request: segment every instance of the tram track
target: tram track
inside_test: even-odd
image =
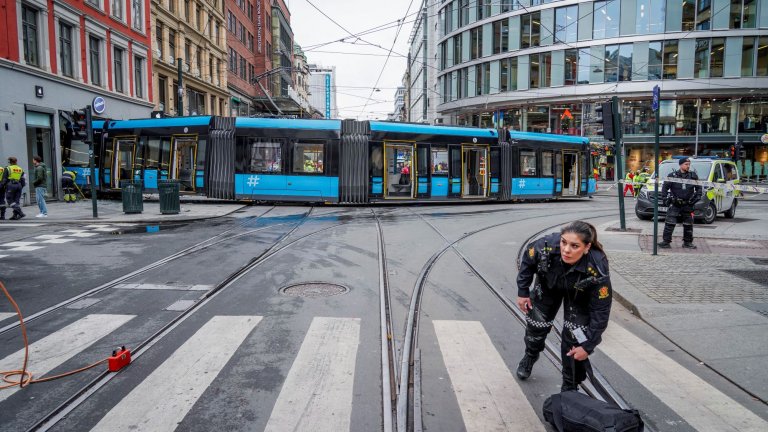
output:
[[[412,211],[418,217],[428,225],[446,242],[443,248],[434,253],[421,269],[413,290],[408,314],[405,339],[403,343],[403,352],[400,363],[400,370],[397,400],[397,432],[404,432],[410,430],[420,432],[420,394],[413,389],[418,386],[415,377],[421,374],[418,370],[418,336],[420,307],[424,290],[431,270],[442,256],[449,250],[453,250],[471,271],[516,319],[525,328],[525,316],[505,295],[486,278],[482,274],[457,247],[458,243],[477,234],[506,225],[544,217],[539,215],[497,223],[467,233],[452,241],[422,215]],[[582,386],[589,395],[598,399],[612,402],[624,409],[629,407],[625,400],[615,391],[597,369],[593,367],[595,379],[583,382]],[[559,345],[562,333],[556,328],[555,337],[558,343],[557,347],[548,339],[544,352],[545,356],[558,370],[562,370]],[[523,252],[529,242],[543,233],[563,224],[563,222],[550,226],[529,237],[522,245],[518,255]],[[581,220],[588,220],[617,215],[616,211],[591,216]],[[586,210],[582,212],[574,212],[571,214],[588,213],[593,214],[595,210]],[[408,422],[412,417],[412,423]]]
[[[208,291],[196,302],[180,313],[154,333],[136,346],[132,352],[132,361],[135,361],[176,328],[225,290],[233,285],[247,274],[281,252],[302,241],[335,228],[349,223],[343,222],[333,224],[288,240],[305,222],[309,220],[314,206],[292,228],[284,233],[268,248],[253,258],[247,263],[221,280],[215,287]],[[27,431],[48,431],[89,398],[112,380],[116,375],[105,370],[92,380],[73,393],[70,397],[53,410],[35,422]]]

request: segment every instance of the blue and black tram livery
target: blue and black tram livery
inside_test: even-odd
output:
[[[156,191],[158,180],[177,180],[182,192],[223,199],[283,202],[365,203],[388,201],[421,201],[490,200],[503,201],[591,196],[595,191],[595,181],[591,176],[588,138],[468,127],[443,126],[377,121],[287,119],[273,118],[234,118],[198,116],[194,117],[93,121],[98,130],[96,183],[101,193],[118,192],[124,181],[141,181],[146,191]],[[69,157],[63,161],[78,161],[70,168],[83,169],[81,158]]]

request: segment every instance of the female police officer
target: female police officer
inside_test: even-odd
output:
[[[599,343],[603,332],[607,326],[611,307],[612,295],[607,258],[597,238],[596,230],[592,225],[582,221],[575,221],[564,227],[560,233],[553,233],[531,243],[523,257],[517,279],[518,291],[517,304],[526,315],[527,326],[525,338],[526,352],[516,371],[518,377],[523,380],[529,378],[533,366],[545,346],[545,341],[562,302],[565,306],[561,348],[563,382],[562,391],[575,390],[580,382],[586,378],[585,361]],[[531,296],[530,287],[536,274],[536,282]]]

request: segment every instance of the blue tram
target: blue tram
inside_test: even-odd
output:
[[[96,180],[100,192],[119,192],[123,181],[142,181],[146,191],[156,191],[158,180],[178,180],[182,192],[224,199],[340,203],[365,203],[385,201],[516,200],[591,196],[595,191],[595,181],[591,178],[588,138],[479,128],[370,121],[261,118],[196,117],[94,121],[97,161]],[[88,174],[81,158],[65,157],[75,154],[70,151],[63,159],[66,167]],[[85,174],[77,180],[85,182]]]

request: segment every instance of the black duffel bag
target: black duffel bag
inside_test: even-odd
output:
[[[555,394],[545,400],[543,408],[544,418],[560,432],[640,432],[644,431],[644,425],[637,410],[624,410],[612,404],[598,400],[577,391],[568,391]]]

